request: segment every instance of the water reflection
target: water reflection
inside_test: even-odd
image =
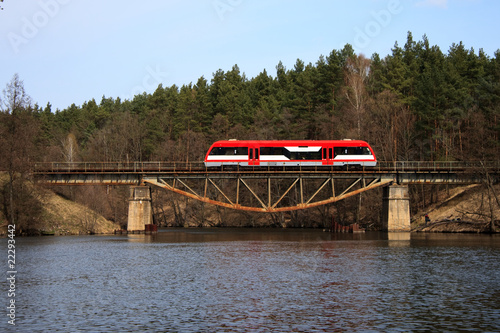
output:
[[[497,236],[473,235],[412,234],[398,235],[384,233],[338,234],[312,230],[246,229],[168,229],[153,235],[138,235],[29,238],[19,239],[19,293],[16,298],[19,331],[47,331],[130,332],[135,331],[203,332],[226,331],[231,332],[304,331],[308,332],[353,331],[466,331],[500,331],[500,242]],[[0,328],[7,328],[5,321],[0,323]]]
[[[409,232],[391,232],[387,234],[389,242],[389,246],[410,246],[411,237],[411,233]]]

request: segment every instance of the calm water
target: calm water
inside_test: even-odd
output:
[[[376,233],[341,235],[305,230],[176,229],[163,231],[153,236],[143,235],[17,238],[16,327],[8,326],[4,303],[0,331],[37,332],[297,332],[366,331],[376,332],[439,331],[500,332],[500,237],[480,235],[432,235],[412,234],[410,239],[406,235]],[[4,296],[8,288],[5,280],[1,285]],[[6,239],[1,244],[6,249]]]

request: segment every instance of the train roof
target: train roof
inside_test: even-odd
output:
[[[230,146],[256,145],[263,146],[283,145],[284,146],[303,146],[326,145],[351,146],[369,146],[367,142],[362,140],[357,140],[346,139],[342,140],[220,140],[213,143],[213,145]]]

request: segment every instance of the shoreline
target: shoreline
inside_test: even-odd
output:
[[[500,233],[500,221],[496,220],[492,231],[489,223],[468,221],[454,220],[443,220],[441,221],[433,222],[426,225],[420,225],[410,231],[413,232],[436,233],[471,233],[492,234],[496,234]]]
[[[489,223],[487,224],[478,222],[450,220],[444,220],[442,221],[432,222],[426,226],[422,225],[417,226],[409,231],[409,233],[434,233],[477,234],[500,234],[500,221],[495,221],[494,231],[490,231]],[[15,237],[32,237],[67,236],[76,236],[99,235],[127,234],[127,230],[115,230],[107,232],[91,233],[68,233],[48,232],[40,230],[33,230],[33,232],[28,234],[26,232]],[[190,227],[187,229],[229,229],[233,228],[242,229],[256,229],[253,227],[234,227],[222,226],[220,227]],[[281,228],[273,226],[261,227],[263,229],[298,229],[322,229],[326,232],[335,233],[324,228],[309,228],[291,227]],[[0,238],[4,238],[7,237],[7,232],[8,224],[0,226]],[[383,232],[380,230],[370,230],[374,231]],[[170,227],[164,227],[165,229],[169,229]],[[175,228],[179,227],[171,227]]]

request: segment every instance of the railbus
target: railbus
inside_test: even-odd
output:
[[[334,166],[343,167],[348,165],[363,166],[376,166],[377,162],[374,151],[367,142],[360,140],[343,139],[345,140],[223,140],[213,143],[206,155],[204,161],[206,167],[216,167],[224,165],[255,166]]]

